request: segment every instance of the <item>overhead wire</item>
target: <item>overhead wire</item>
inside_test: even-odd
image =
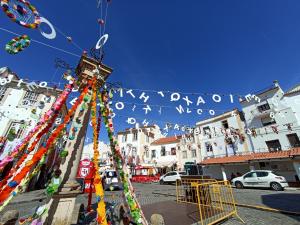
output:
[[[56,26],[52,23],[51,22],[52,25],[58,32],[59,33],[67,39],[68,39],[69,36],[68,36]],[[82,52],[83,52],[83,48],[81,48],[72,38],[72,41],[70,43],[72,44],[78,49]],[[44,17],[40,12],[39,14]]]
[[[79,55],[68,51],[54,46],[52,45],[47,44],[45,43],[31,38],[31,41],[39,44],[50,48],[56,50],[57,50],[64,53],[77,57],[81,58],[80,57],[82,56]],[[21,35],[19,34],[4,28],[0,27],[0,30],[5,31],[5,32],[19,36]]]

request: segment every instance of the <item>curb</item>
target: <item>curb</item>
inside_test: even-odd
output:
[[[287,187],[289,188],[285,188],[285,190],[290,191],[300,191],[300,188],[294,187]]]
[[[267,211],[270,212],[279,213],[287,215],[300,216],[300,212],[285,211],[285,210],[276,209],[268,207],[255,205],[251,205],[236,203],[236,206],[240,207],[256,209],[257,210]]]

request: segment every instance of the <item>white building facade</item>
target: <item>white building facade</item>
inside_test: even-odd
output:
[[[232,147],[228,152],[228,142],[225,140],[224,144],[221,143],[219,150],[214,151],[214,147],[209,147],[204,140],[206,152],[204,152],[202,164],[210,176],[217,179],[229,179],[234,175],[242,174],[251,170],[258,169],[272,170],[277,173],[285,177],[291,185],[299,185],[300,169],[300,144],[299,137],[300,133],[299,118],[300,117],[299,110],[300,92],[298,86],[285,93],[276,81],[274,85],[240,100],[244,117],[245,118],[244,129],[240,128],[245,140],[241,144],[241,138],[238,138],[239,142],[232,151]],[[221,158],[216,156],[221,154],[225,154]],[[196,124],[198,125],[204,122],[203,121]]]
[[[195,139],[195,135],[192,133],[187,134],[181,135],[180,142],[178,143],[177,150],[177,155],[178,163],[177,161],[178,169],[182,171],[185,170],[185,165],[188,164],[193,165],[191,164],[197,165],[197,163],[201,161],[201,146],[199,141],[197,137]]]
[[[14,148],[28,133],[32,129],[36,126],[43,114],[51,108],[57,97],[61,92],[63,91],[51,88],[43,87],[36,85],[31,86],[29,83],[23,82],[19,85],[20,79],[8,69],[2,69],[1,79],[7,79],[7,84],[0,86],[0,111],[1,115],[0,120],[0,135],[2,140],[5,140],[0,151],[0,160],[7,156]],[[62,112],[62,116],[68,111],[65,105]],[[61,118],[59,117],[54,123],[60,124]]]
[[[177,169],[179,160],[178,149],[178,145],[180,142],[180,136],[173,136],[169,137],[166,137],[160,138],[151,143],[150,151],[150,155],[147,157],[152,165],[158,168],[170,168],[170,170],[174,170]]]
[[[150,145],[153,141],[162,137],[160,129],[157,125],[153,125],[143,126],[139,127],[138,125],[134,128],[127,129],[124,131],[118,132],[117,137],[118,142],[122,153],[128,164],[136,165],[147,164],[151,163],[150,152]]]
[[[21,79],[7,67],[5,67],[0,69],[0,160],[6,158],[37,124],[42,116],[52,107],[62,90],[55,89],[47,86],[47,82],[34,83],[36,82],[26,82]],[[65,140],[61,139],[57,143],[52,153],[47,155],[45,167],[43,167],[37,177],[33,178],[29,188],[33,188],[34,184],[37,182],[42,184],[46,182],[47,173],[53,168],[59,157],[59,152],[64,148]],[[59,116],[54,123],[56,125],[60,124],[64,116],[67,112],[67,107],[64,105]],[[46,141],[50,133],[50,132],[42,137],[40,142],[36,146],[35,150],[30,153],[27,159],[29,161],[42,142]],[[11,163],[6,165],[7,167],[12,166]]]
[[[206,120],[201,121],[196,123],[196,129],[197,134],[196,136],[196,140],[200,149],[200,155],[201,161],[206,160],[212,158],[219,158],[232,156],[239,155],[248,154],[252,152],[252,148],[250,146],[250,141],[246,136],[244,119],[242,113],[236,109],[225,113]],[[217,179],[222,179],[224,178],[222,170],[224,170],[223,166],[217,165],[210,165],[208,166],[204,166],[203,169],[204,174]],[[230,174],[233,172],[242,172],[238,165],[233,165],[228,168]]]

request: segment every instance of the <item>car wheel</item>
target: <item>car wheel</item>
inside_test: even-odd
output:
[[[235,184],[236,188],[239,189],[243,189],[244,188],[243,184],[239,181],[236,181]]]
[[[161,180],[159,181],[160,185],[163,185],[165,183],[163,182],[165,181]]]
[[[282,191],[283,190],[282,186],[278,183],[276,182],[272,182],[270,185],[271,189],[277,191]]]

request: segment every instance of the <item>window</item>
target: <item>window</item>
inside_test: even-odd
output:
[[[281,145],[279,141],[280,140],[272,140],[270,141],[266,141],[266,144],[270,152],[280,151],[282,150]]]
[[[132,147],[132,156],[136,156],[137,155],[137,151],[136,147]]]
[[[6,135],[8,140],[11,141],[13,141],[15,139],[20,139],[22,136],[25,129],[25,123],[23,122],[12,122],[8,130]]]
[[[151,152],[151,156],[152,160],[154,158],[156,158],[156,150],[152,150]]]
[[[187,151],[182,151],[182,158],[185,159],[187,158]]]
[[[196,149],[192,149],[191,151],[192,157],[193,158],[197,157]]]
[[[270,109],[270,105],[267,103],[262,105],[261,105],[257,107],[259,112],[263,112],[269,110]]]
[[[171,155],[176,155],[176,148],[171,148]]]
[[[211,143],[207,142],[205,144],[207,153],[208,152],[212,152],[213,151],[213,147],[212,147]]]
[[[166,151],[165,146],[162,146],[161,149],[161,156],[166,156]]]
[[[121,150],[123,155],[125,158],[126,152],[124,147],[123,146]]]
[[[267,177],[268,176],[268,172],[256,172],[258,178],[259,177]]]
[[[2,86],[0,88],[0,101],[2,101],[5,95],[5,93],[7,89],[6,87]]]
[[[149,150],[147,148],[145,151],[146,158],[149,158]]]
[[[211,133],[210,127],[204,127],[203,130],[204,134],[207,135]]]
[[[294,134],[288,134],[287,137],[289,141],[290,145],[292,148],[296,147],[300,147],[300,142],[299,138],[296,133],[292,133]]]
[[[124,144],[127,140],[127,135],[126,134],[122,136],[122,141]]]
[[[134,133],[133,134],[133,141],[137,141],[138,139],[138,133],[136,132]]]
[[[146,135],[146,142],[149,143],[150,141],[149,135]]]
[[[266,118],[262,118],[261,121],[263,126],[268,126],[269,125],[276,124],[276,123],[275,119],[273,119],[270,117],[264,117]]]
[[[170,172],[165,175],[166,176],[173,176],[178,174],[175,172]]]
[[[37,102],[38,96],[39,94],[34,92],[28,91],[26,91],[25,95],[21,103],[22,106],[32,106]]]
[[[222,125],[224,129],[228,129],[229,127],[229,125],[227,120],[223,120],[225,121],[222,121]]]
[[[257,177],[256,172],[251,172],[247,174],[243,177],[246,178],[253,178]]]

